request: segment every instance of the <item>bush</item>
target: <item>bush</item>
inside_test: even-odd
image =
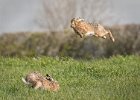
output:
[[[109,57],[115,55],[131,55],[133,54],[140,55],[140,25],[126,25],[122,26],[115,26],[110,28],[117,42],[113,43],[112,42],[109,38],[105,40],[100,38],[101,39],[99,39],[95,37],[90,37],[82,39],[73,32],[69,31],[60,32],[40,33],[26,33],[4,34],[0,36],[0,55],[5,56],[38,56],[42,55],[49,56],[67,56],[77,58],[88,58]]]

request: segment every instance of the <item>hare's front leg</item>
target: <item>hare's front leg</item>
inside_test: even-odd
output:
[[[104,39],[106,39],[106,36],[101,37]]]

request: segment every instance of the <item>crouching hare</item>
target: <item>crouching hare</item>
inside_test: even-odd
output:
[[[25,78],[22,78],[22,80],[25,84],[30,86],[34,88],[34,89],[38,89],[39,88],[51,91],[58,91],[60,87],[59,88],[59,83],[53,79],[50,75],[46,74],[48,75],[44,76],[37,72],[32,72],[28,74],[27,74]]]

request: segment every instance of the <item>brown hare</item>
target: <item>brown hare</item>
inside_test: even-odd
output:
[[[60,87],[59,86],[58,82],[54,80],[51,76],[47,74],[48,75],[44,76],[37,72],[32,72],[28,74],[27,74],[25,78],[22,78],[22,80],[25,84],[29,85],[35,89],[38,89],[39,88],[51,91],[55,91],[59,90]]]
[[[111,32],[110,31],[105,29],[102,25],[98,24],[94,24],[86,22],[84,19],[78,18],[73,18],[71,21],[71,26],[73,29],[81,38],[89,36],[93,36],[100,37],[106,39],[106,35],[108,34],[110,38],[114,43],[115,41],[115,40]]]

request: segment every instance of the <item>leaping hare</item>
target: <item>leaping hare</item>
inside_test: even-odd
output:
[[[114,43],[115,41],[115,40],[111,32],[110,31],[105,29],[102,25],[98,24],[94,24],[86,22],[84,19],[78,18],[73,18],[71,21],[71,29],[72,27],[76,34],[77,33],[81,38],[89,36],[93,36],[100,37],[106,39],[106,35],[108,34],[110,38]]]

